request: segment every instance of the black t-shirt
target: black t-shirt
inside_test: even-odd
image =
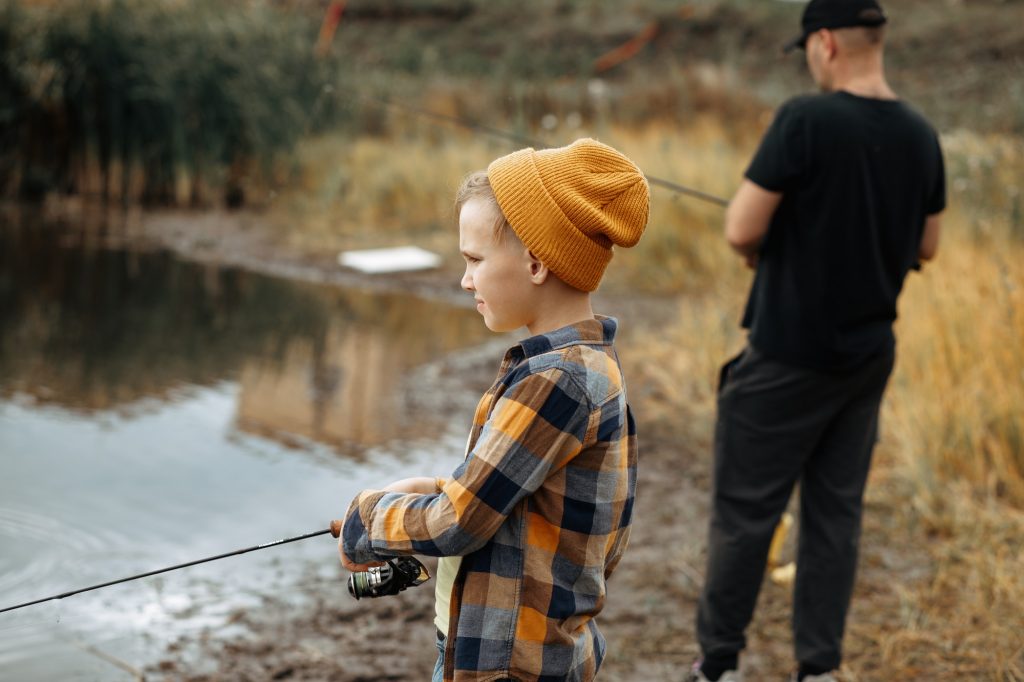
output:
[[[945,209],[945,182],[942,156],[936,132],[921,115],[901,101],[864,98],[843,92],[794,98],[781,107],[745,175],[762,188],[783,194],[762,245],[757,269],[742,325],[750,329],[750,343],[768,357],[791,364],[822,369],[849,369],[894,346],[892,323],[896,318],[896,301],[909,268],[915,266],[926,217]]]

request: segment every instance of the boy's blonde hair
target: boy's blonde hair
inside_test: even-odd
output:
[[[495,243],[502,243],[512,231],[511,226],[498,203],[486,170],[479,170],[468,174],[462,181],[456,193],[455,204],[455,214],[457,219],[464,205],[473,199],[481,199],[492,205],[498,217],[493,228]]]

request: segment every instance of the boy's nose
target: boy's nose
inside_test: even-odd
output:
[[[471,276],[467,268],[462,278],[460,284],[463,289],[467,291],[473,291],[474,289]]]

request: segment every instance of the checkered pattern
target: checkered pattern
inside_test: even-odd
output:
[[[605,653],[605,641],[593,619],[604,606],[607,579],[619,561],[627,543],[636,486],[637,452],[635,430],[613,342],[617,324],[610,318],[598,318],[527,339],[506,353],[496,382],[481,399],[474,418],[467,457],[437,495],[421,495],[363,491],[350,506],[343,532],[344,552],[357,563],[405,554],[463,557],[453,589],[444,679],[459,682],[512,679],[525,681],[593,679]]]

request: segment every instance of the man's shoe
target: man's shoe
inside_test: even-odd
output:
[[[684,682],[710,682],[708,678],[700,671],[700,667],[701,661],[697,661],[693,665],[692,669],[684,680]],[[739,672],[735,670],[727,670],[718,678],[718,682],[742,682],[742,678]]]

